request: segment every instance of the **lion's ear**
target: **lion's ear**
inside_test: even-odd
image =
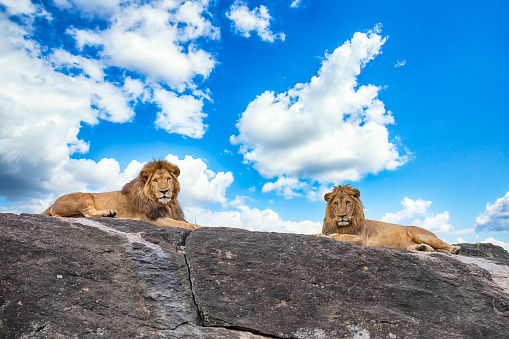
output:
[[[332,193],[330,191],[328,194],[327,192],[324,196],[324,200],[326,201],[330,201],[329,200],[331,197]]]
[[[176,166],[174,166],[172,170],[172,172],[177,178],[180,174],[180,169]]]
[[[352,189],[353,193],[352,196],[355,198],[359,199],[360,195],[360,191],[357,189]]]
[[[148,170],[141,170],[139,176],[142,181],[145,182],[149,179],[150,175],[150,171]]]

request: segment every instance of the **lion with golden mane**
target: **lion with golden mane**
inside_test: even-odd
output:
[[[110,217],[125,218],[150,222],[159,226],[168,226],[195,229],[195,226],[186,222],[182,209],[177,199],[180,189],[178,178],[180,171],[178,167],[164,160],[155,160],[146,164],[135,179],[124,185],[123,190],[103,193],[71,193],[60,197],[48,208],[41,214],[58,217]]]
[[[326,211],[323,223],[322,234],[337,240],[355,243],[354,244],[378,247],[387,247],[410,250],[433,252],[442,252],[456,254],[460,251],[460,247],[450,245],[441,240],[433,233],[422,228],[414,226],[405,226],[378,221],[369,220],[365,220],[362,203],[359,199],[360,195],[360,191],[348,185],[341,186],[339,185],[334,187],[332,191],[324,195],[324,198],[327,203]]]

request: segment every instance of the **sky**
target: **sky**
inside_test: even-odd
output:
[[[136,176],[145,162],[162,157],[180,167],[181,201],[187,220],[201,225],[238,227],[256,231],[320,233],[326,205],[323,196],[335,185],[350,184],[359,190],[367,219],[424,227],[449,243],[490,242],[509,248],[509,156],[507,95],[509,74],[508,1],[449,1],[405,2],[401,1],[251,0],[155,0],[151,1],[93,0],[0,0],[0,212],[40,213],[60,195],[72,192],[101,192],[117,190]]]

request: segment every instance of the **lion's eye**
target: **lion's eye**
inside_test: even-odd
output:
[[[346,205],[350,205],[350,201],[346,201]]]
[[[338,202],[336,200],[334,203],[335,206],[338,206]]]
[[[157,179],[153,179],[153,182],[157,183],[159,181]]]
[[[170,182],[171,180],[171,178],[167,178],[167,181]]]

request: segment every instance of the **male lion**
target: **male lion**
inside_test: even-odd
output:
[[[442,252],[456,254],[460,251],[460,246],[452,246],[439,239],[435,234],[422,228],[414,226],[404,226],[378,221],[366,220],[364,216],[362,204],[359,199],[360,195],[360,191],[353,188],[349,185],[341,186],[339,185],[334,187],[332,192],[325,194],[324,198],[327,202],[326,212],[323,223],[322,234],[326,235],[337,240],[351,242],[360,245],[364,245],[378,247],[387,247],[410,250],[433,252]]]
[[[137,178],[124,185],[123,190],[104,193],[72,193],[59,197],[54,203],[41,214],[50,216],[63,217],[111,217],[126,218],[151,222],[159,226],[171,226],[192,229],[197,228],[186,222],[180,205],[177,199],[180,189],[178,178],[180,171],[178,167],[164,160],[154,160],[143,167]]]

